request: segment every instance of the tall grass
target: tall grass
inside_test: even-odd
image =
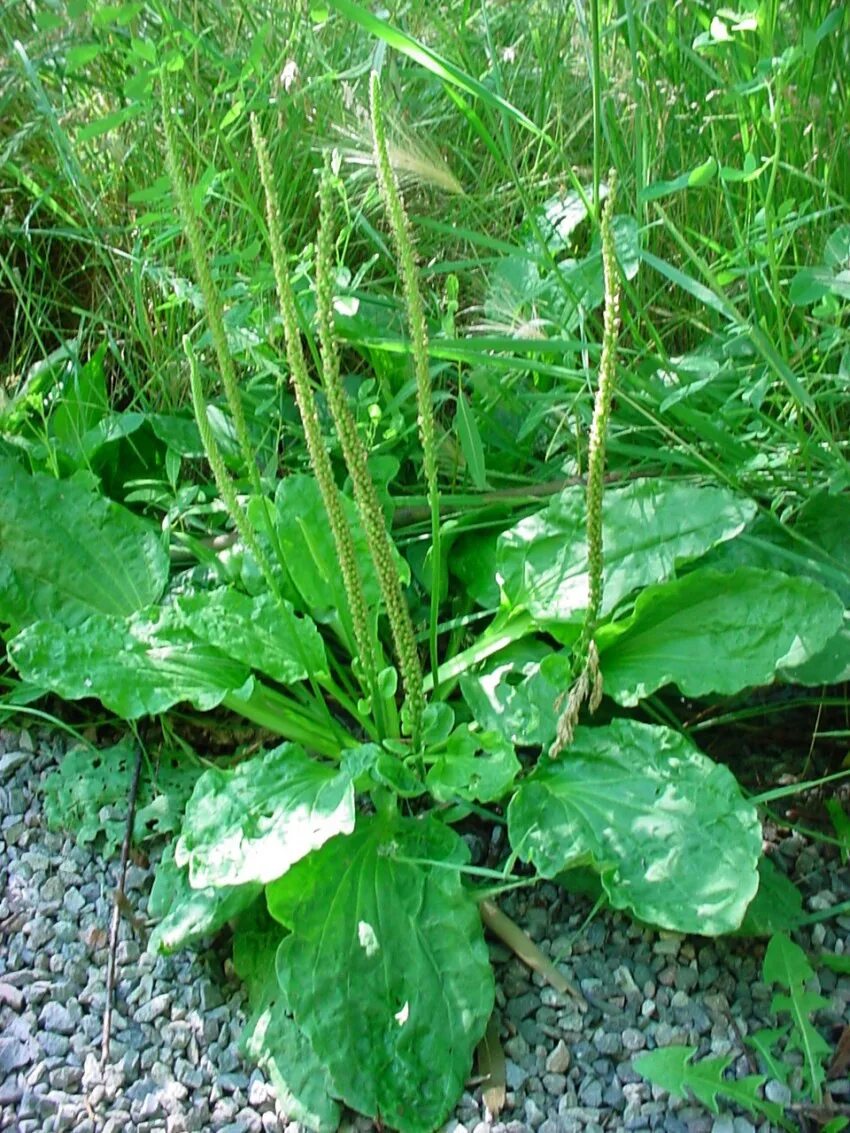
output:
[[[798,303],[791,285],[800,269],[823,263],[827,239],[850,218],[850,158],[843,136],[848,118],[848,16],[826,0],[787,5],[764,1],[736,23],[698,0],[673,6],[609,0],[476,6],[457,0],[435,12],[413,6],[383,20],[350,0],[335,0],[324,23],[314,23],[306,9],[249,0],[86,10],[67,1],[49,9],[6,4],[0,86],[3,215],[0,266],[5,399],[22,396],[35,365],[59,347],[86,357],[102,340],[108,344],[110,388],[117,408],[174,409],[189,400],[182,336],[197,326],[201,307],[166,181],[154,86],[156,68],[172,67],[181,147],[245,392],[269,382],[287,399],[270,267],[261,256],[265,223],[259,187],[250,175],[248,113],[257,113],[270,147],[286,246],[307,250],[316,227],[315,175],[324,149],[340,153],[340,333],[371,444],[402,459],[397,490],[419,490],[412,369],[396,269],[364,146],[368,72],[381,70],[398,175],[404,185],[423,279],[441,437],[441,472],[449,493],[480,487],[518,486],[583,471],[602,316],[595,302],[578,306],[563,264],[599,246],[592,216],[563,243],[553,243],[543,209],[572,191],[594,202],[612,165],[620,181],[618,213],[638,221],[640,254],[625,282],[621,380],[610,437],[611,467],[696,472],[750,488],[790,509],[807,491],[846,482],[846,300],[831,295],[816,303]],[[316,359],[309,257],[295,271],[306,344]],[[286,405],[278,429],[288,437],[285,460],[304,461]],[[452,276],[457,282],[456,314],[446,322]]]

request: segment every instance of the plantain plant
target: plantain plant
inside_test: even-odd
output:
[[[617,714],[671,683],[691,697],[765,684],[833,653],[843,631],[844,603],[822,577],[799,577],[723,558],[723,547],[739,543],[756,517],[756,504],[723,488],[676,480],[635,480],[602,492],[604,440],[614,381],[619,290],[612,191],[601,217],[606,316],[588,488],[570,487],[505,531],[461,570],[470,595],[496,607],[495,617],[470,644],[441,656],[439,561],[444,551],[427,330],[410,227],[384,142],[379,80],[372,76],[371,103],[377,177],[403,280],[430,524],[433,575],[426,649],[420,651],[406,596],[410,572],[392,537],[343,383],[334,329],[332,172],[322,173],[316,267],[319,372],[308,363],[278,215],[271,164],[258,120],[251,122],[293,395],[303,424],[310,471],[263,483],[252,454],[222,314],[183,172],[167,74],[161,99],[169,170],[204,302],[205,315],[245,469],[241,487],[233,479],[211,430],[195,350],[186,342],[192,395],[203,445],[243,555],[243,571],[202,584],[171,583],[161,535],[81,482],[27,474],[12,458],[0,458],[8,490],[0,503],[0,616],[10,625],[8,654],[25,681],[70,699],[93,696],[128,721],[188,702],[201,711],[222,705],[276,734],[284,742],[237,764],[203,771],[185,808],[180,834],[160,864],[151,898],[152,950],[168,951],[198,941],[232,921],[235,967],[249,987],[251,1012],[243,1040],[247,1053],[267,1069],[289,1113],[315,1130],[335,1128],[342,1104],[410,1133],[437,1128],[457,1100],[493,1010],[495,990],[479,908],[517,880],[513,866],[522,859],[538,878],[556,878],[575,866],[593,868],[610,904],[665,929],[716,935],[738,929],[758,888],[761,833],[757,812],[727,768],[715,764],[678,730]],[[501,871],[474,867],[456,824],[470,817],[506,824],[512,853]],[[352,487],[351,498],[339,484],[318,413],[322,392]],[[583,701],[597,708],[605,691],[607,723],[580,724]]]

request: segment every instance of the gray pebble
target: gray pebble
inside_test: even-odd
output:
[[[551,1051],[546,1059],[546,1070],[551,1074],[561,1075],[566,1073],[570,1066],[571,1058],[569,1049],[563,1040],[559,1040],[554,1049]]]
[[[58,1035],[67,1036],[71,1035],[75,1029],[74,1021],[69,1009],[59,1002],[54,1001],[46,1003],[39,1016],[39,1024],[45,1031],[52,1032]]]
[[[170,994],[166,993],[162,993],[150,999],[135,1011],[133,1017],[136,1023],[143,1024],[147,1024],[152,1022],[166,1013],[169,1009],[171,998]]]

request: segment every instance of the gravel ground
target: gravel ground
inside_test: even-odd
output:
[[[77,1133],[220,1131],[224,1133],[301,1132],[297,1124],[287,1122],[261,1072],[244,1065],[236,1048],[246,1000],[221,951],[156,958],[145,952],[145,910],[153,870],[130,866],[126,887],[129,904],[121,923],[110,1063],[103,1072],[99,1065],[109,924],[119,864],[44,827],[39,786],[65,748],[61,738],[0,731],[0,1130],[73,1130]],[[503,906],[595,1003],[585,1012],[531,974],[499,945],[493,944],[507,1066],[507,1105],[496,1118],[487,1113],[478,1088],[464,1094],[446,1133],[508,1133],[654,1129],[678,1133],[744,1133],[771,1128],[742,1116],[712,1117],[706,1110],[651,1087],[632,1069],[632,1057],[642,1050],[678,1043],[698,1046],[701,1054],[733,1054],[738,1075],[753,1072],[743,1053],[742,1035],[770,1023],[771,990],[759,980],[764,944],[751,941],[712,941],[650,932],[615,914],[603,913],[585,923],[590,906],[548,885],[505,901]],[[850,880],[836,859],[796,837],[780,846],[780,862],[794,878],[804,878],[808,907],[821,909],[850,897]],[[824,1034],[850,1019],[850,978],[820,971],[820,990],[832,1005],[817,1018]],[[797,939],[807,948],[850,952],[850,918],[822,923]],[[833,1083],[833,1099],[850,1103],[850,1081]],[[787,1100],[787,1088],[770,1081],[767,1094],[775,1101]],[[348,1130],[369,1130],[372,1123],[354,1118]]]

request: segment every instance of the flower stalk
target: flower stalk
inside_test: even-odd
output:
[[[316,281],[318,324],[323,383],[330,411],[353,487],[355,498],[377,574],[392,633],[394,650],[398,660],[410,721],[411,733],[417,743],[425,704],[422,672],[411,619],[401,586],[392,544],[378,496],[367,462],[367,451],[358,430],[341,381],[339,352],[333,324],[333,298],[334,242],[331,169],[326,161],[320,184],[320,216],[316,261]]]
[[[435,416],[429,365],[428,335],[411,228],[390,157],[383,116],[380,82],[377,72],[373,71],[370,78],[370,107],[378,186],[388,220],[399,264],[413,360],[417,394],[418,425],[423,454],[423,465],[431,518],[431,588],[429,642],[431,667],[436,687],[439,664],[437,645],[441,566],[440,507]]]
[[[588,560],[588,603],[575,655],[578,674],[567,696],[567,705],[558,721],[556,737],[549,750],[550,757],[555,758],[571,743],[582,705],[586,702],[593,713],[602,701],[603,683],[594,635],[602,608],[604,559],[603,532],[603,508],[606,443],[616,376],[616,357],[619,327],[620,288],[612,221],[616,187],[615,174],[613,170],[609,176],[609,191],[600,221],[604,286],[603,336],[597,388],[589,442],[588,461],[586,536]]]
[[[221,299],[213,280],[198,220],[188,184],[179,160],[179,145],[173,117],[172,93],[167,73],[164,69],[160,79],[161,113],[164,134],[166,163],[204,304],[205,312],[226,400],[233,420],[234,430],[253,494],[261,498],[262,490],[254,450],[251,444],[237,381],[235,367],[228,345]]]

